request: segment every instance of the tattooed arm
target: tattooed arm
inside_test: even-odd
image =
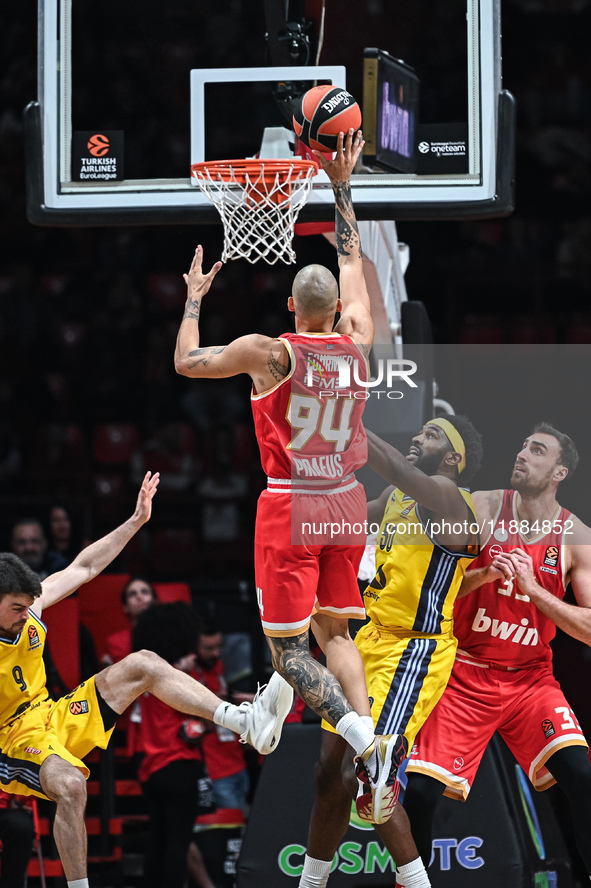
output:
[[[352,336],[367,357],[373,341],[373,323],[370,310],[370,301],[363,269],[363,258],[359,233],[352,200],[350,178],[364,143],[360,131],[355,134],[351,129],[345,138],[339,136],[335,158],[329,163],[320,152],[315,152],[331,181],[335,198],[335,230],[339,269],[340,296],[343,306],[340,319],[336,327],[336,331]]]
[[[182,375],[195,378],[223,378],[245,373],[252,377],[256,392],[261,393],[274,386],[286,376],[290,368],[287,350],[281,341],[257,334],[246,335],[235,340],[228,345],[203,347],[200,342],[199,320],[202,300],[209,290],[215,276],[221,267],[221,262],[216,263],[208,274],[202,272],[203,251],[199,245],[195,253],[189,273],[183,276],[187,286],[187,297],[184,313],[177,337],[175,352],[175,370]]]

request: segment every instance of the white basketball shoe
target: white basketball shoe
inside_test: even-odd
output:
[[[261,755],[267,755],[275,750],[279,742],[284,721],[292,707],[293,699],[293,688],[275,671],[267,684],[258,690],[252,703],[245,702],[239,705],[246,713],[246,729],[240,736],[240,743],[251,744]]]

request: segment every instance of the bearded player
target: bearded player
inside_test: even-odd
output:
[[[539,423],[526,439],[516,459],[511,478],[512,489],[474,492],[473,499],[484,540],[482,553],[465,576],[454,614],[458,651],[449,684],[420,733],[407,765],[408,785],[404,801],[417,847],[427,866],[431,855],[431,826],[440,795],[466,800],[486,746],[497,729],[538,791],[558,783],[565,792],[571,806],[578,849],[591,877],[591,770],[586,739],[552,671],[551,641],[558,627],[575,638],[591,646],[591,530],[556,500],[559,484],[577,468],[578,456],[571,438],[546,423]],[[563,601],[567,584],[571,583],[577,605]]]
[[[403,733],[410,744],[444,690],[452,668],[457,644],[453,631],[452,609],[466,569],[479,552],[479,533],[467,485],[480,467],[482,448],[480,436],[467,417],[451,415],[432,419],[414,436],[407,457],[368,431],[370,467],[396,486],[387,488],[379,498],[369,504],[370,520],[380,523],[376,552],[376,574],[364,592],[369,621],[358,632],[355,641],[363,659],[375,729]],[[346,767],[351,763],[344,740],[323,724],[321,754],[316,769],[316,792],[305,860],[298,888],[324,888],[328,882],[333,857],[350,822],[351,794],[357,791],[356,810],[362,819],[371,820],[371,812],[366,811],[367,788],[362,769],[357,769],[358,782]],[[389,820],[375,829],[396,862],[398,878],[409,888],[429,888],[429,880],[414,843],[405,811],[398,805]]]

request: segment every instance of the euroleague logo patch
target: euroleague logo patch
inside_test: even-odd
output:
[[[555,734],[555,729],[551,720],[547,719],[543,719],[541,726],[543,731],[546,738],[547,739]]]
[[[455,771],[458,771],[462,769],[464,765],[464,760],[462,756],[457,756],[454,760],[453,767]]]
[[[89,703],[85,700],[80,701],[72,701],[69,705],[69,710],[71,714],[75,715],[84,714],[89,712]]]
[[[544,560],[544,564],[553,567],[555,567],[557,564],[559,552],[558,547],[552,545],[547,547],[545,554]]]
[[[31,624],[28,628],[28,634],[29,638],[30,648],[34,648],[40,644],[40,639],[36,627]]]
[[[88,140],[87,147],[90,154],[95,157],[102,157],[108,154],[110,146],[109,138],[102,134],[95,134]]]
[[[415,506],[417,502],[413,500],[403,511],[401,511],[400,515],[401,519],[402,517],[407,518],[410,513]]]

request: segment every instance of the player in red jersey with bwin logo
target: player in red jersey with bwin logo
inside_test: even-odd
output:
[[[174,355],[177,372],[190,377],[227,377],[246,372],[253,380],[251,401],[263,468],[269,481],[258,503],[255,537],[255,574],[259,612],[277,671],[296,689],[305,702],[343,736],[368,769],[372,789],[373,817],[380,823],[390,816],[395,798],[395,774],[405,754],[404,742],[397,734],[376,738],[370,712],[362,660],[348,632],[348,618],[364,618],[364,608],[356,580],[367,532],[365,494],[354,473],[367,460],[367,444],[361,420],[365,398],[357,396],[367,378],[366,363],[374,336],[358,229],[351,197],[350,177],[363,146],[361,132],[350,130],[346,138],[341,132],[334,161],[316,153],[333,186],[340,285],[328,269],[318,265],[305,266],[295,277],[287,307],[294,313],[296,332],[274,338],[256,334],[244,336],[223,347],[201,347],[198,322],[201,303],[222,263],[216,263],[208,275],[202,272],[202,249],[198,247],[186,280],[189,293]],[[327,668],[310,655],[308,632],[311,622],[318,642],[326,656]],[[342,364],[351,365],[353,385],[344,392],[337,387]],[[334,327],[336,312],[341,317]]]
[[[591,530],[556,501],[558,485],[577,467],[578,455],[571,439],[545,422],[537,424],[516,457],[511,480],[512,489],[474,492],[473,499],[484,542],[481,554],[466,573],[454,611],[454,630],[459,645],[449,684],[420,733],[407,766],[408,786],[404,801],[415,841],[427,866],[431,855],[431,823],[441,793],[462,800],[466,799],[483,754],[493,732],[497,729],[538,791],[559,783],[571,805],[578,849],[591,877],[591,770],[586,739],[552,671],[551,641],[558,627],[580,641],[591,645]],[[563,602],[567,584],[571,583],[578,604]]]

